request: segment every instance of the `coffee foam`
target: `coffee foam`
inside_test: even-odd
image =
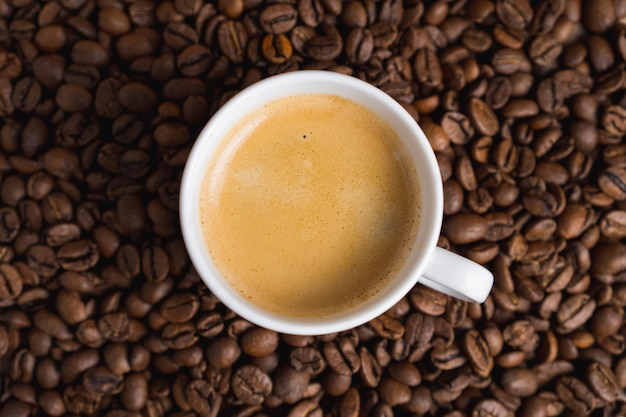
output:
[[[354,307],[380,290],[402,266],[415,239],[419,222],[419,195],[416,174],[407,154],[392,128],[367,109],[353,102],[336,96],[315,94],[294,96],[273,101],[247,116],[224,138],[210,163],[203,183],[200,208],[204,236],[216,266],[238,291],[258,305],[273,311],[294,316],[328,315]]]

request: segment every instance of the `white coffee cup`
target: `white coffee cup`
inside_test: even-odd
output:
[[[209,121],[200,133],[191,151],[183,173],[180,192],[180,218],[183,236],[190,257],[199,275],[214,294],[229,308],[242,317],[260,326],[286,334],[317,335],[346,330],[362,324],[378,316],[393,306],[418,283],[466,301],[481,303],[486,299],[493,285],[493,275],[485,268],[461,256],[437,247],[443,214],[443,194],[442,181],[434,152],[420,127],[401,105],[381,90],[357,78],[325,71],[299,71],[271,77],[258,82],[242,91],[227,102]],[[354,308],[337,314],[320,317],[289,317],[260,308],[233,288],[213,263],[200,224],[200,198],[202,182],[210,159],[223,139],[243,117],[268,102],[284,97],[311,93],[334,94],[354,101],[370,109],[388,123],[403,141],[414,162],[419,180],[421,219],[416,242],[403,268],[378,294]]]

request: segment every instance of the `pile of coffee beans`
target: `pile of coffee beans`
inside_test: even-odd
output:
[[[307,417],[408,416],[482,417],[625,416],[626,361],[626,0],[247,0],[0,0],[0,417],[53,416],[158,417],[271,416]],[[181,238],[177,212],[180,174],[196,135],[211,115],[239,90],[263,78],[298,69],[322,69],[349,74],[376,85],[400,102],[421,124],[437,154],[445,190],[445,217],[440,244],[489,267],[496,277],[493,292],[483,305],[469,304],[418,286],[384,315],[348,332],[315,337],[290,336],[259,328],[231,313],[207,290],[191,266]]]

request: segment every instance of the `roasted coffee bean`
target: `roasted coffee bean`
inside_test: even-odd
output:
[[[161,336],[164,343],[168,348],[178,350],[189,348],[199,339],[195,331],[195,326],[190,322],[185,322],[183,323],[169,323],[161,330]]]
[[[497,1],[496,8],[496,12],[503,23],[515,29],[524,29],[531,21],[533,17],[533,10],[528,1],[515,2],[510,0]]]
[[[414,313],[407,319],[407,331],[404,338],[406,345],[413,347],[418,347],[415,351],[417,355],[410,355],[413,357],[423,357],[426,352],[431,346],[430,342],[432,341],[434,334],[434,324],[433,320],[428,319],[428,316],[424,316],[420,313]],[[378,362],[385,366],[389,363],[388,357],[377,355]],[[418,333],[423,330],[424,333]],[[378,353],[378,350],[373,353]]]
[[[167,147],[178,147],[184,145],[189,139],[189,129],[186,125],[179,123],[171,123],[167,122],[159,125],[154,132],[154,140],[160,145]]]
[[[321,0],[302,0],[298,2],[298,14],[300,18],[307,26],[314,27],[321,23],[324,17],[324,9]]]
[[[23,286],[23,280],[18,270],[9,264],[0,264],[0,298],[5,299],[14,299],[21,294]]]
[[[115,342],[124,342],[130,337],[130,323],[128,314],[119,312],[121,313],[110,313],[103,316],[98,322],[98,329],[99,331],[105,339]]]
[[[491,62],[496,72],[500,74],[509,75],[513,74],[519,71],[528,71],[531,65],[528,59],[520,50],[505,48],[496,51],[493,56]]]
[[[577,378],[564,376],[558,379],[556,386],[556,392],[567,408],[578,413],[588,413],[592,410],[597,407],[598,400],[590,390]]]
[[[536,102],[528,99],[515,98],[517,99],[512,99],[505,105],[501,111],[502,115],[506,117],[517,118],[522,118],[534,116],[539,113],[539,107]]]
[[[11,242],[17,235],[20,229],[20,220],[15,210],[8,207],[4,207],[0,209],[0,242],[5,243]]]
[[[52,248],[42,245],[33,245],[27,250],[26,257],[28,266],[37,274],[42,278],[46,279],[54,275],[57,271],[59,267],[56,256]]]
[[[419,286],[412,291],[409,296],[412,305],[419,311],[433,316],[442,315],[445,311],[447,297],[443,294],[423,286]]]
[[[140,290],[139,294],[141,299],[145,302],[151,304],[156,304],[162,300],[169,292],[173,287],[173,280],[169,278],[162,281],[155,283],[148,281],[143,284]]]
[[[115,45],[116,46],[117,54],[122,60],[129,61],[143,56],[152,54],[154,50],[154,46],[148,37],[136,30],[126,33],[118,38]],[[185,43],[182,43],[188,40],[184,38],[185,33],[181,35],[168,25],[165,29],[164,34],[164,40],[167,42],[171,37],[175,37],[176,40],[183,39],[179,41],[183,44],[181,45],[176,44],[181,50]],[[174,31],[174,35],[170,34]]]
[[[529,47],[529,56],[538,66],[545,66],[551,64],[557,60],[562,51],[562,46],[557,38],[550,34],[544,34],[536,37],[531,43]]]
[[[141,231],[145,226],[145,210],[141,201],[140,198],[132,194],[124,194],[117,200],[116,211],[118,213],[119,227],[121,232],[125,234],[133,234]]]
[[[626,170],[617,166],[613,166],[604,170],[600,175],[598,180],[598,184],[601,190],[611,197],[619,201],[620,201],[626,198]]]
[[[297,21],[298,14],[295,8],[288,4],[276,4],[266,7],[260,14],[259,19],[261,26],[266,32],[276,34],[287,33],[294,27]]]
[[[591,330],[595,337],[599,339],[615,334],[619,327],[618,323],[622,322],[624,317],[624,312],[621,308],[614,306],[606,306],[595,311],[590,323]]]
[[[611,165],[615,165],[621,167],[626,167],[626,146],[622,145],[618,145],[614,146],[610,146],[606,147],[603,151],[603,158],[606,163]]]
[[[615,210],[607,213],[601,220],[599,224],[602,235],[614,239],[619,239],[626,236],[626,212],[621,210]]]
[[[449,137],[451,142],[457,144],[465,144],[471,139],[475,131],[472,123],[468,117],[461,113],[457,112],[448,112],[442,117],[441,125],[443,129]],[[495,119],[495,115],[493,121]]]
[[[559,0],[548,1],[541,4],[537,9],[534,14],[533,20],[531,24],[531,30],[536,33],[545,33],[552,30],[558,19],[564,11],[566,2]]]
[[[326,34],[316,36],[307,42],[307,54],[318,61],[331,61],[339,56],[343,49],[343,41],[336,29],[330,28]]]
[[[593,210],[590,206],[586,206],[578,204],[571,204],[566,207],[564,211],[559,217],[557,221],[557,235],[565,239],[569,239],[577,237],[589,226],[594,223],[595,218]]]
[[[427,87],[436,87],[440,85],[443,78],[443,74],[440,62],[436,54],[429,49],[421,49],[416,54],[413,66],[414,74],[418,82],[425,85]]]
[[[186,399],[191,409],[197,413],[203,415],[211,416],[213,417],[217,415],[222,400],[220,394],[215,391],[205,380],[194,380],[188,384],[185,390]]]
[[[288,366],[284,366],[277,369],[273,376],[273,394],[287,404],[293,404],[302,399],[310,380],[309,373],[298,371]]]
[[[105,48],[97,42],[89,40],[82,40],[75,43],[73,46],[71,54],[72,61],[76,64],[81,65],[85,65],[97,67],[102,67],[108,64],[109,60],[109,56]]]
[[[269,330],[261,328],[253,328],[243,333],[240,339],[241,347],[242,351],[247,354],[254,357],[262,357],[272,353],[278,348],[278,334]]]
[[[248,405],[260,405],[272,391],[272,381],[269,376],[257,367],[252,365],[244,365],[233,372],[231,383],[234,395]]]
[[[244,9],[245,5],[244,1],[240,0],[231,1],[225,0],[218,0],[217,4],[217,8],[228,17],[232,19],[235,19],[240,16]]]
[[[350,33],[346,39],[346,53],[351,62],[355,64],[362,64],[366,62],[371,58],[374,46],[374,42],[372,33],[369,30],[360,28],[354,28]]]
[[[129,111],[136,113],[149,113],[155,109],[157,101],[157,95],[152,89],[145,84],[138,82],[130,82],[122,86],[121,86],[117,94],[117,98],[120,104]]]
[[[234,63],[240,63],[243,61],[247,43],[248,41],[248,35],[242,23],[230,20],[226,20],[219,24],[217,33],[220,49],[229,60]]]
[[[446,371],[458,368],[465,364],[466,360],[459,347],[455,345],[452,345],[448,347],[437,347],[432,350],[430,354],[430,360],[435,367]]]
[[[612,2],[604,0],[588,5],[583,3],[581,14],[582,20],[586,28],[593,32],[601,33],[612,27],[615,21],[615,10]]]
[[[228,337],[224,337],[213,340],[207,349],[207,360],[210,366],[220,369],[229,367],[239,358],[241,351],[235,340]]]
[[[565,99],[577,94],[589,92],[592,84],[591,78],[586,74],[582,72],[574,70],[569,70],[565,69],[557,72],[554,75],[554,81],[561,89],[561,93]]]
[[[591,272],[596,276],[610,276],[614,274],[618,274],[625,269],[621,258],[622,254],[626,248],[623,244],[617,243],[609,243],[596,246],[593,250],[592,255],[593,264]]]
[[[370,387],[374,387],[378,385],[380,381],[382,374],[382,369],[379,363],[365,347],[362,347],[359,354],[361,363],[359,374],[365,384]]]
[[[76,64],[71,64],[66,68],[64,75],[64,79],[67,83],[79,85],[88,89],[94,88],[100,80],[100,74],[97,68],[93,66]]]
[[[292,54],[292,47],[288,38],[283,34],[276,35],[268,34],[263,38],[262,49],[263,54],[268,61],[275,64],[281,64],[288,60]]]
[[[124,245],[119,248],[116,254],[116,263],[117,267],[121,274],[129,278],[131,278],[139,274],[141,266],[140,261],[140,256],[138,251],[135,247],[128,245]]]
[[[488,33],[482,30],[474,28],[469,28],[464,30],[460,40],[463,45],[471,51],[476,52],[484,52],[488,50],[492,44],[492,39]]]
[[[490,374],[494,364],[491,351],[488,342],[482,337],[478,331],[470,330],[465,335],[463,341],[463,349],[469,360],[475,373],[481,377],[485,377]]]
[[[455,162],[454,166],[455,178],[464,189],[468,191],[475,191],[478,187],[477,179],[472,162],[468,156],[460,156]]]
[[[472,417],[492,416],[503,417],[510,417],[514,414],[508,409],[500,402],[496,400],[492,399],[483,399],[478,402],[474,407],[472,413]]]
[[[26,77],[18,81],[14,87],[12,92],[11,99],[14,107],[19,110],[25,112],[32,112],[39,103],[41,98],[42,91],[41,86],[38,81],[31,77]]]
[[[615,401],[619,398],[623,396],[621,389],[618,384],[616,377],[609,367],[597,362],[596,363],[589,365],[586,371],[586,378],[593,392],[601,399],[610,403]]]
[[[309,347],[303,346],[301,347],[297,347],[291,351],[290,360],[292,367],[298,371],[304,371],[308,372],[312,375],[319,375],[326,367],[326,362],[322,354],[319,350]]]
[[[61,318],[67,323],[71,325],[77,324],[87,319],[92,309],[93,303],[88,306],[82,301],[79,292],[59,291],[55,300],[58,312]]]
[[[601,117],[601,122],[606,132],[613,136],[620,136],[624,133],[626,133],[626,112],[622,107],[613,105],[605,109]]]
[[[129,410],[139,410],[146,406],[148,394],[148,382],[146,376],[139,373],[132,373],[124,379],[124,386],[120,395],[120,399],[123,405]]]
[[[468,113],[472,123],[479,133],[490,136],[495,135],[499,129],[499,122],[493,110],[484,102],[478,98],[470,99],[468,106]]]
[[[122,391],[123,385],[123,379],[118,375],[112,372],[104,366],[98,366],[100,367],[95,367],[88,370],[83,374],[83,386],[93,393],[101,395],[107,395],[116,394]]]
[[[201,8],[203,2],[192,0],[176,0],[174,3],[176,10],[185,16],[192,16],[197,15]]]
[[[97,88],[94,100],[94,107],[97,114],[103,117],[112,118],[119,116],[123,112],[123,108],[117,97],[119,91],[122,86],[121,81],[111,78],[107,78],[100,83]]]
[[[180,323],[188,321],[195,315],[199,308],[199,301],[197,297],[190,293],[180,293],[166,298],[161,305],[160,311],[164,318],[170,322],[176,323]]]
[[[35,79],[41,83],[44,87],[51,88],[55,88],[60,84],[63,79],[64,72],[67,62],[65,58],[57,54],[48,54],[36,58],[33,62],[33,74]],[[0,68],[2,68],[1,63]]]
[[[75,152],[61,147],[56,147],[48,150],[43,156],[42,160],[43,168],[45,169],[51,174],[62,179],[69,179],[73,176],[80,177],[79,168],[79,159]],[[63,198],[57,193],[57,199],[60,204],[62,204]],[[45,202],[48,199],[44,199]]]
[[[0,78],[1,82],[0,83],[0,115],[5,116],[12,114],[15,109],[13,102],[11,97],[13,92],[13,88],[9,81],[5,78]]]
[[[368,13],[366,7],[363,3],[355,1],[348,2],[342,7],[341,18],[342,23],[347,26],[353,28],[357,27],[360,28],[364,28],[368,23]]]
[[[35,116],[30,119],[24,127],[22,134],[22,150],[27,157],[32,157],[43,147],[48,135],[48,129],[44,121],[40,118]]]
[[[53,416],[65,414],[66,408],[60,393],[57,391],[51,390],[47,390],[40,393],[37,400],[43,410],[48,414]]]
[[[351,375],[357,372],[360,368],[360,362],[359,357],[350,341],[346,338],[342,338],[337,343],[331,342],[326,342],[323,346],[323,354],[329,367],[330,368],[337,373],[344,375]]]
[[[21,72],[22,68],[22,62],[16,54],[8,51],[3,51],[0,55],[0,76],[5,78],[12,79],[16,78]]]
[[[577,294],[565,300],[561,305],[557,313],[557,318],[558,324],[557,331],[560,333],[568,333],[577,328],[588,320],[592,315],[595,308],[595,301],[585,294]]]
[[[528,397],[532,395],[537,391],[538,385],[534,374],[531,370],[523,368],[511,368],[503,371],[501,382],[503,389],[510,394],[519,397]]]
[[[169,261],[166,253],[162,248],[153,245],[149,245],[142,251],[142,270],[149,281],[155,282],[159,282],[165,279],[169,270]]]
[[[405,330],[402,326],[400,322],[386,315],[382,315],[370,321],[368,324],[376,334],[385,339],[396,340],[402,338]]]
[[[99,261],[99,253],[96,245],[93,241],[87,240],[81,240],[66,244],[57,251],[57,261],[62,268],[72,271],[84,271],[94,266]]]
[[[382,48],[386,48],[392,45],[396,39],[397,35],[397,27],[391,23],[384,21],[382,21],[370,26],[369,29],[372,34],[373,38],[374,47]]]
[[[183,50],[178,56],[177,61],[177,66],[183,75],[190,76],[190,77],[197,76],[208,70],[212,60],[212,54],[209,49],[202,45],[191,45]]]
[[[294,50],[300,54],[306,55],[306,47],[309,40],[316,36],[316,31],[309,27],[300,25],[291,30],[290,35],[290,40],[292,44]]]
[[[392,406],[408,403],[411,397],[411,393],[410,389],[407,385],[390,378],[383,378],[378,387],[378,391],[382,400]]]
[[[121,174],[128,178],[138,179],[146,175],[150,169],[150,164],[149,155],[143,151],[139,150],[126,150],[119,158],[119,170]]]
[[[443,234],[452,242],[456,244],[465,244],[475,242],[481,239],[486,235],[488,228],[487,224],[483,218],[474,214],[462,213],[450,217],[444,226]]]
[[[512,28],[512,27],[497,23],[493,29],[493,36],[495,41],[508,48],[521,48],[525,41],[525,33],[521,30]]]
[[[542,392],[532,397],[522,403],[520,410],[521,415],[525,417],[535,415],[558,415],[562,413],[565,407],[556,394],[549,392]]]
[[[92,103],[92,95],[87,89],[79,85],[71,84],[62,84],[58,89],[56,94],[55,101],[59,108],[68,113],[81,112],[87,110]]]
[[[408,362],[397,362],[391,364],[388,368],[389,374],[393,379],[397,381],[405,384],[411,387],[415,387],[421,383],[421,376],[418,369],[412,364]]]
[[[129,31],[131,27],[129,17],[123,11],[113,7],[103,7],[98,14],[98,24],[99,28],[114,36],[120,36]]]

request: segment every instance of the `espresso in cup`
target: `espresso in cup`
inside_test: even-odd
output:
[[[316,317],[334,314],[354,308],[381,291],[403,266],[415,243],[420,223],[420,193],[416,171],[408,151],[392,127],[369,109],[349,99],[330,94],[298,94],[273,100],[246,115],[221,139],[217,149],[208,161],[199,197],[202,234],[214,264],[225,278],[241,295],[261,308],[286,316],[301,317]]]
[[[221,107],[202,129],[189,154],[181,180],[179,213],[182,233],[191,261],[211,292],[236,314],[262,327],[289,334],[316,335],[344,331],[370,321],[392,307],[418,283],[460,299],[480,303],[486,299],[493,284],[493,275],[485,268],[461,256],[437,247],[443,215],[443,188],[436,157],[425,134],[407,111],[383,91],[357,78],[325,71],[299,71],[273,76],[247,87]]]

